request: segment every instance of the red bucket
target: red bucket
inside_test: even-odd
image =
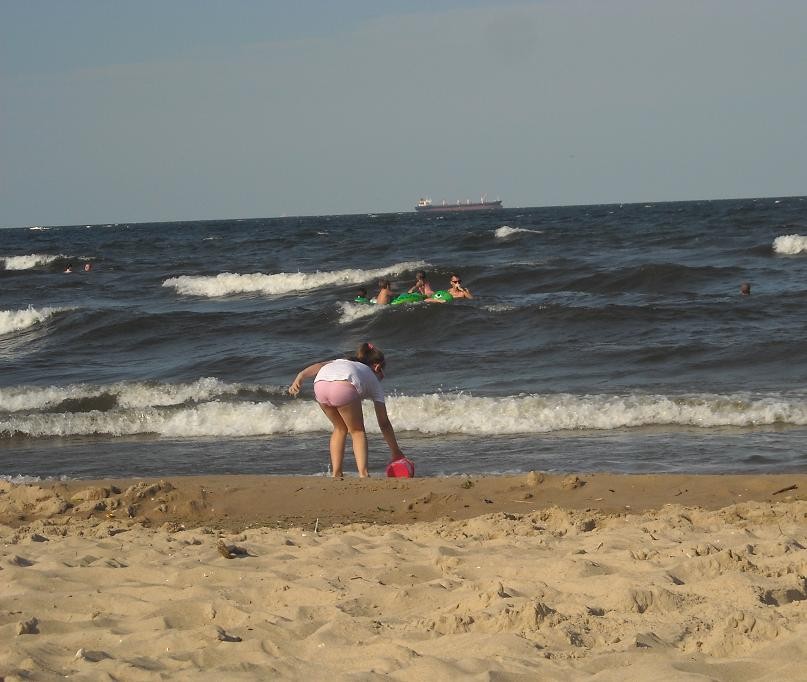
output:
[[[415,467],[413,462],[405,457],[404,457],[391,461],[386,468],[386,476],[396,478],[412,478],[415,474]]]

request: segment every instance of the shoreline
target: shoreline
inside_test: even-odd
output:
[[[586,510],[609,514],[639,513],[672,504],[712,510],[743,502],[775,502],[807,500],[807,474],[547,474],[532,472],[524,475],[427,477],[410,479],[356,478],[335,479],[305,476],[228,475],[57,481],[23,484],[0,483],[0,524],[16,527],[35,521],[53,518],[95,519],[147,524],[178,523],[190,528],[204,525],[233,531],[257,526],[307,527],[317,524],[321,528],[352,523],[404,524],[441,519],[460,520],[497,512],[522,514],[553,506],[570,510]]]

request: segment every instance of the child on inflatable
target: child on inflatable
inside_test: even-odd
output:
[[[378,282],[380,289],[373,302],[384,305],[390,303],[393,298],[390,281],[386,279],[383,279]]]
[[[463,298],[471,299],[474,297],[467,288],[463,287],[461,278],[457,274],[453,273],[450,276],[450,286],[448,291],[454,299]]]
[[[459,298],[473,299],[473,296],[470,291],[462,286],[460,277],[453,272],[450,277],[450,287],[446,290],[439,290],[430,297],[424,300],[429,303],[447,303]]]
[[[432,287],[426,279],[426,275],[424,271],[418,271],[416,274],[416,280],[413,286],[409,289],[407,293],[419,293],[428,298],[434,294]]]

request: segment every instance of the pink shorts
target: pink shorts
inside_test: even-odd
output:
[[[333,407],[341,407],[360,399],[357,389],[351,383],[343,381],[326,381],[322,380],[314,383],[314,391],[316,400],[322,405]]]

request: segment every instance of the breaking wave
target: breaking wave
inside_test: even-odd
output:
[[[778,395],[715,394],[670,396],[637,394],[617,395],[583,395],[561,394],[525,395],[495,398],[455,394],[432,394],[419,396],[393,396],[388,399],[388,409],[396,430],[435,435],[484,435],[547,434],[555,432],[581,430],[603,431],[652,426],[711,428],[780,425],[807,425],[807,397]],[[233,401],[232,396],[244,388],[223,383],[214,379],[206,379],[176,387],[150,387],[140,384],[129,385],[119,392],[117,404],[109,409],[94,409],[84,412],[61,412],[13,413],[0,416],[0,438],[25,437],[41,438],[98,435],[119,436],[150,434],[166,437],[235,437],[322,432],[330,431],[330,424],[313,400],[291,400],[280,397],[281,387],[263,387],[262,392],[272,400]],[[52,393],[30,394],[27,404],[20,396],[3,394],[3,410],[51,406],[64,396],[51,388]],[[365,402],[367,430],[377,432],[370,405]],[[193,404],[178,402],[192,395]],[[73,396],[77,388],[63,389]]]
[[[364,283],[382,276],[396,275],[403,272],[421,269],[429,265],[423,261],[397,263],[385,268],[367,270],[357,269],[349,269],[326,271],[266,274],[259,273],[249,274],[224,273],[214,276],[180,276],[163,281],[163,287],[174,287],[179,294],[212,297],[217,297],[247,293],[256,293],[278,295],[302,292],[325,287],[355,285]]]
[[[494,236],[500,239],[509,237],[523,233],[542,234],[542,230],[533,230],[525,228],[514,228],[506,225],[498,228],[494,231]]]
[[[337,304],[340,314],[338,321],[341,324],[348,324],[360,319],[365,318],[378,313],[387,307],[364,303],[341,302]]]
[[[60,258],[66,258],[66,256],[60,255],[36,254],[28,254],[30,255],[0,257],[0,261],[6,270],[22,270],[31,269],[40,266],[46,265]]]
[[[406,406],[394,421],[396,429],[414,430],[432,434],[456,434],[493,435],[543,433],[572,430],[609,430],[651,426],[724,427],[746,427],[778,424],[807,425],[807,397],[790,398],[776,394],[752,397],[747,395],[719,395],[713,394],[672,396],[645,394],[610,395],[543,394],[496,398],[433,394],[416,398],[404,398]],[[397,406],[394,400],[389,411],[395,415]]]
[[[24,386],[0,388],[0,412],[14,413],[23,411],[44,410],[69,406],[71,414],[85,407],[91,407],[103,404],[109,408],[138,409],[180,405],[192,402],[198,403],[243,394],[262,394],[268,396],[282,394],[286,387],[259,386],[226,383],[212,377],[205,377],[189,383],[168,384],[141,382],[123,382],[107,385],[78,384],[65,386]]]
[[[53,308],[47,307],[39,309],[30,306],[26,309],[16,310],[0,311],[0,336],[3,335],[23,330],[41,323],[45,321],[57,313],[69,310],[65,308]]]
[[[807,253],[807,236],[794,234],[790,235],[785,235],[775,238],[773,245],[774,252],[787,255],[794,255],[802,253]]]

